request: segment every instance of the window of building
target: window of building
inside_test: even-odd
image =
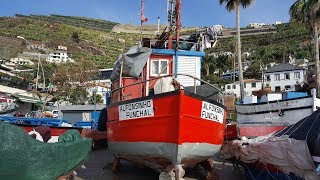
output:
[[[295,80],[296,79],[300,79],[300,72],[295,72],[294,75]]]
[[[233,89],[236,89],[236,85],[233,85]]]
[[[275,86],[275,90],[276,92],[280,92],[281,91],[281,87],[279,86]]]
[[[285,76],[285,80],[290,80],[290,73],[285,73],[284,76]]]
[[[266,81],[270,81],[270,75],[265,75],[265,77]]]
[[[286,90],[290,90],[291,88],[291,86],[290,85],[286,85],[285,88]]]
[[[251,87],[254,88],[256,88],[256,83],[251,83]]]
[[[165,75],[169,74],[169,70],[167,65],[168,63],[168,61],[166,60],[152,60],[151,63],[151,76],[157,76],[158,74]]]
[[[231,85],[227,85],[227,89],[231,89]]]
[[[280,74],[275,74],[274,79],[276,81],[280,81]]]

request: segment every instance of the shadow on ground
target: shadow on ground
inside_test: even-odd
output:
[[[80,168],[76,171],[77,175],[73,178],[76,180],[139,180],[159,180],[159,174],[151,169],[147,168],[139,168],[135,166],[129,162],[122,160],[120,166],[118,170],[115,174],[111,172],[111,168],[109,164],[113,161],[113,157],[111,152],[106,148],[95,150],[90,153],[89,158],[85,161],[84,166],[87,168]],[[215,171],[219,176],[219,180],[245,180],[244,173],[242,168],[240,168],[240,171],[235,171],[232,164],[229,162],[224,162],[218,155],[214,157],[215,163]],[[199,166],[194,168],[186,168],[186,174],[184,177],[185,180],[199,180],[203,179],[204,175],[204,171]]]

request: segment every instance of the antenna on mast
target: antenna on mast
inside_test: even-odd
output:
[[[160,17],[158,17],[157,24],[157,36],[161,35],[160,34]]]

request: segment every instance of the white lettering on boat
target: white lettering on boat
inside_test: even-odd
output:
[[[119,113],[119,120],[126,120],[130,119],[146,117],[150,117],[154,116],[153,104],[153,100],[151,98],[150,100],[140,101],[132,103],[121,105],[118,107]]]
[[[209,120],[214,121],[221,123],[223,123],[224,115],[224,109],[216,105],[203,101],[202,101],[201,118]]]

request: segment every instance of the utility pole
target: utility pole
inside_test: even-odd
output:
[[[36,91],[38,90],[38,86],[39,74],[39,70],[41,64],[43,79],[43,88],[45,91],[46,86],[44,72],[43,67],[41,62],[40,53],[41,52],[37,52],[32,45],[28,40],[21,36],[17,36],[17,38],[21,39],[25,41],[26,41],[36,54],[38,54],[38,60],[37,69],[36,84]],[[45,104],[45,100],[43,100],[43,109],[44,111]]]

